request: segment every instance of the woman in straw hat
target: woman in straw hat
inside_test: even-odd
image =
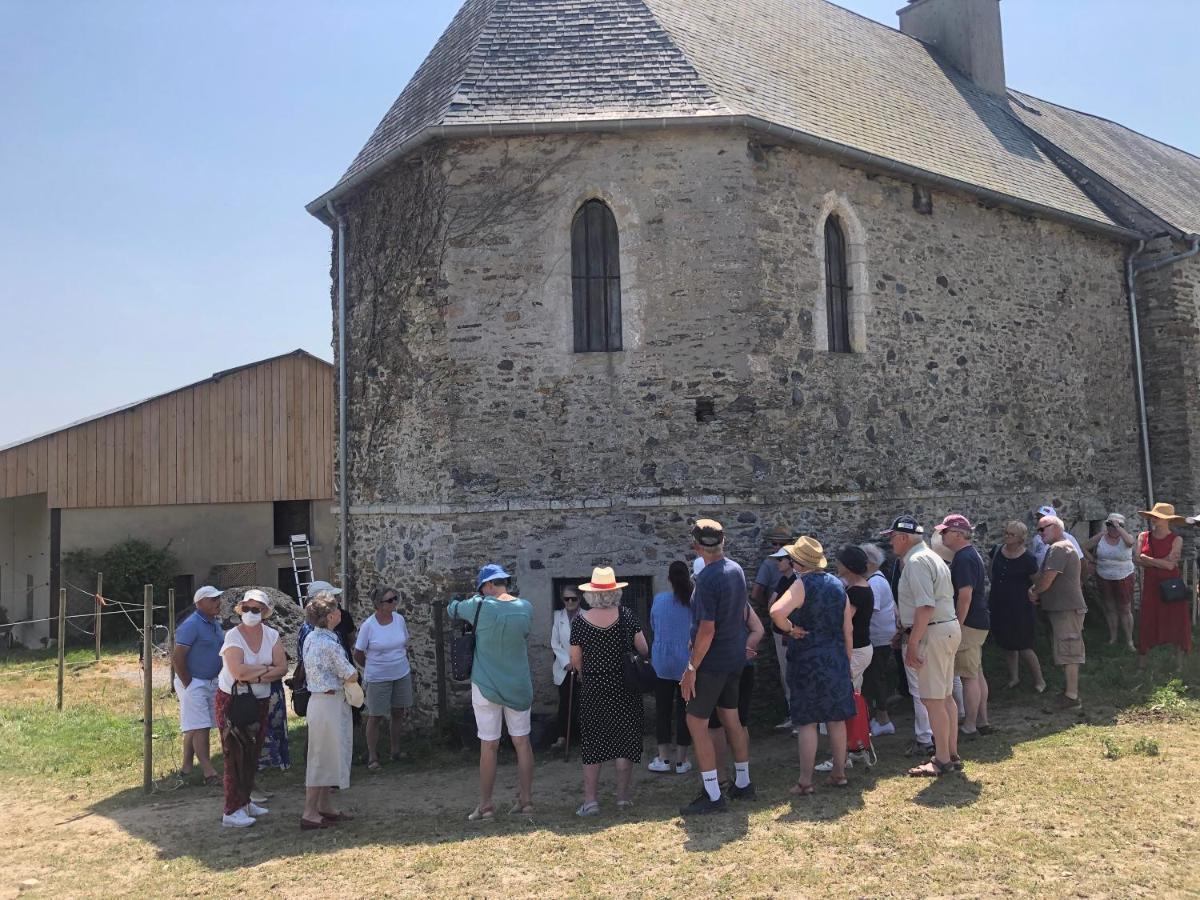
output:
[[[800,777],[791,791],[792,795],[802,796],[814,793],[812,782],[817,744],[817,722],[826,723],[831,750],[832,767],[825,784],[841,787],[846,786],[845,765],[847,744],[845,722],[856,713],[850,674],[850,661],[853,651],[853,612],[841,580],[825,571],[827,564],[821,544],[811,537],[801,537],[788,551],[797,579],[770,608],[773,623],[792,637],[787,654],[791,718],[798,731]]]
[[[596,567],[588,583],[578,587],[586,595],[589,609],[577,616],[571,626],[571,666],[581,677],[581,705],[582,759],[584,771],[584,801],[577,811],[578,816],[587,817],[599,814],[598,787],[603,762],[615,760],[617,775],[617,805],[619,809],[631,806],[630,789],[633,767],[641,758],[643,712],[641,694],[628,688],[624,683],[622,655],[632,648],[645,657],[648,648],[639,623],[629,609],[620,607],[621,591],[628,584],[617,581],[613,568]]]
[[[1188,602],[1166,603],[1162,600],[1161,585],[1164,581],[1180,578],[1179,565],[1183,548],[1183,539],[1172,532],[1172,526],[1184,524],[1185,518],[1176,514],[1173,505],[1166,503],[1156,503],[1151,510],[1139,513],[1150,523],[1150,530],[1141,533],[1138,537],[1133,562],[1143,569],[1143,577],[1138,645],[1139,667],[1145,666],[1147,651],[1161,644],[1174,644],[1178,651],[1178,664],[1182,666],[1182,654],[1190,652],[1192,644]]]
[[[286,675],[286,656],[277,631],[262,622],[273,613],[273,602],[263,590],[248,589],[234,608],[241,618],[241,623],[226,633],[221,651],[222,662],[215,705],[224,758],[224,804],[222,824],[227,827],[247,827],[269,811],[251,801],[257,764],[266,735],[271,682]],[[257,701],[259,720],[251,726],[237,727],[228,721],[227,713],[234,691],[244,692],[247,686]]]

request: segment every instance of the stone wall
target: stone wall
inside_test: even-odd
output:
[[[1111,509],[1133,512],[1141,503],[1136,414],[1119,244],[935,190],[930,215],[915,211],[913,186],[726,129],[623,136],[573,136],[457,144],[395,169],[349,205],[351,560],[360,593],[383,580],[400,588],[412,632],[418,703],[427,716],[436,700],[429,600],[468,589],[476,566],[491,559],[514,567],[522,593],[538,606],[531,651],[542,702],[549,702],[550,581],[611,562],[622,575],[652,575],[661,587],[669,560],[686,554],[688,521],[704,513],[730,528],[732,555],[753,571],[768,528],[781,523],[831,544],[872,535],[900,510],[933,520],[952,510],[967,513],[994,539],[1006,519],[1053,500],[1072,523],[1100,519]],[[620,226],[625,351],[611,354],[571,353],[569,226],[576,208],[592,196],[608,201]],[[824,215],[840,217],[849,238],[858,354],[820,352]],[[410,226],[422,220],[444,239],[420,244]]]

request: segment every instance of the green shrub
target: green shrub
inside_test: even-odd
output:
[[[154,585],[156,606],[165,603],[168,590],[178,572],[178,561],[167,545],[157,548],[142,540],[129,539],[102,551],[87,548],[71,551],[63,556],[62,564],[67,581],[81,588],[94,590],[96,573],[104,573],[104,597],[137,607],[130,611],[132,618],[140,623],[144,584]],[[124,615],[108,615],[104,617],[103,634],[105,640],[124,641],[136,636],[135,628]],[[73,587],[68,587],[68,614],[92,612],[94,604]],[[70,640],[87,640],[85,635],[69,629]]]

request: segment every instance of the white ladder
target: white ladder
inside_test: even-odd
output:
[[[290,538],[290,550],[299,604],[302,608],[306,603],[308,586],[314,581],[311,553],[307,534],[292,534]]]

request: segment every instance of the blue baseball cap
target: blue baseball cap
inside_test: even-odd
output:
[[[512,577],[505,571],[503,567],[497,564],[487,564],[480,569],[476,580],[476,588],[479,589],[484,583],[501,579],[508,580]]]

